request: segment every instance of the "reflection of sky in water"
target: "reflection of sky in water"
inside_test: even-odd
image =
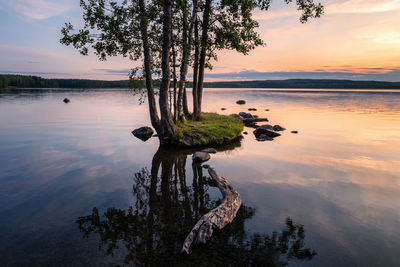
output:
[[[319,253],[314,260],[301,264],[320,266],[337,266],[341,264],[350,266],[393,265],[397,263],[400,240],[400,120],[400,93],[342,92],[282,92],[255,90],[215,91],[207,90],[204,101],[204,110],[228,114],[244,111],[251,107],[258,108],[257,115],[269,117],[271,124],[279,124],[288,130],[273,142],[260,143],[254,140],[249,127],[240,148],[214,155],[210,163],[236,186],[245,204],[256,208],[256,215],[246,224],[250,231],[270,232],[279,229],[287,216],[304,225],[307,232],[306,243]],[[74,222],[78,216],[89,214],[94,206],[102,210],[111,207],[126,208],[132,203],[132,175],[143,167],[149,167],[159,142],[154,138],[145,143],[133,137],[130,132],[137,127],[149,124],[146,105],[138,105],[137,99],[126,92],[114,91],[103,92],[55,92],[2,95],[0,99],[0,251],[5,263],[26,254],[33,261],[46,257],[53,263],[68,261],[72,264],[103,263],[108,261],[98,250],[95,240],[82,240]],[[189,159],[186,165],[187,179],[192,179]],[[245,99],[248,103],[243,106],[234,104],[237,99]],[[61,102],[64,96],[72,99],[68,105]],[[210,190],[214,198],[218,196],[217,190]],[[299,135],[290,134],[290,130],[299,130]],[[222,106],[227,111],[219,111]]]

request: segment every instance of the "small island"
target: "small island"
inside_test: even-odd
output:
[[[182,122],[178,122],[176,125],[177,130],[174,136],[177,144],[180,146],[191,147],[214,146],[227,144],[240,137],[243,130],[244,124],[240,119],[230,116],[222,115],[214,113],[201,113],[201,120],[189,120]]]

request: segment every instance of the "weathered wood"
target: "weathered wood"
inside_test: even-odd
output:
[[[241,199],[240,195],[225,178],[219,175],[214,168],[208,165],[203,165],[203,167],[208,169],[209,174],[215,184],[221,192],[223,197],[222,203],[217,207],[207,213],[198,221],[189,234],[183,244],[182,253],[190,254],[190,248],[192,244],[205,244],[211,237],[214,229],[221,229],[231,222],[236,216],[241,204]]]

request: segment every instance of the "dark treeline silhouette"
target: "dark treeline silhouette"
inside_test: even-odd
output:
[[[160,147],[153,158],[151,169],[144,168],[134,175],[132,192],[135,199],[133,205],[124,210],[110,207],[103,214],[95,207],[90,215],[78,217],[77,222],[80,230],[86,238],[97,236],[99,240],[99,249],[104,251],[110,257],[114,255],[122,256],[125,261],[116,264],[130,264],[135,266],[285,266],[292,260],[310,260],[316,255],[315,251],[305,247],[305,231],[303,226],[294,222],[288,217],[281,231],[270,233],[248,233],[245,228],[245,221],[253,217],[256,209],[242,205],[234,221],[222,230],[216,232],[207,244],[194,247],[191,254],[185,256],[180,254],[184,240],[194,225],[203,214],[220,204],[220,200],[212,201],[208,191],[212,184],[209,179],[203,175],[202,167],[198,164],[192,164],[193,179],[190,183],[186,175],[186,158],[194,151],[186,150],[174,150],[170,148]],[[232,145],[229,149],[236,147]]]
[[[222,82],[208,82],[204,83],[204,88],[277,88],[312,89],[400,89],[400,82],[366,81],[341,80],[331,79],[290,79],[288,80],[269,80]],[[80,88],[84,89],[109,88],[130,88],[131,84],[129,80],[110,81],[98,80],[76,79],[47,79],[35,76],[17,75],[0,75],[0,88]],[[159,80],[154,80],[154,86],[159,86]],[[191,89],[192,83],[188,82],[186,86]]]
[[[130,84],[129,80],[111,81],[98,80],[76,79],[47,79],[36,76],[16,75],[0,75],[0,88],[129,88]]]

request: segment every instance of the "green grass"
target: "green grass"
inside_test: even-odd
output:
[[[195,147],[202,146],[221,145],[226,144],[238,138],[243,130],[243,124],[241,120],[230,116],[215,114],[217,113],[202,113],[201,119],[200,121],[188,120],[183,123],[179,122],[176,124],[177,130],[175,137],[178,144],[185,146]]]

